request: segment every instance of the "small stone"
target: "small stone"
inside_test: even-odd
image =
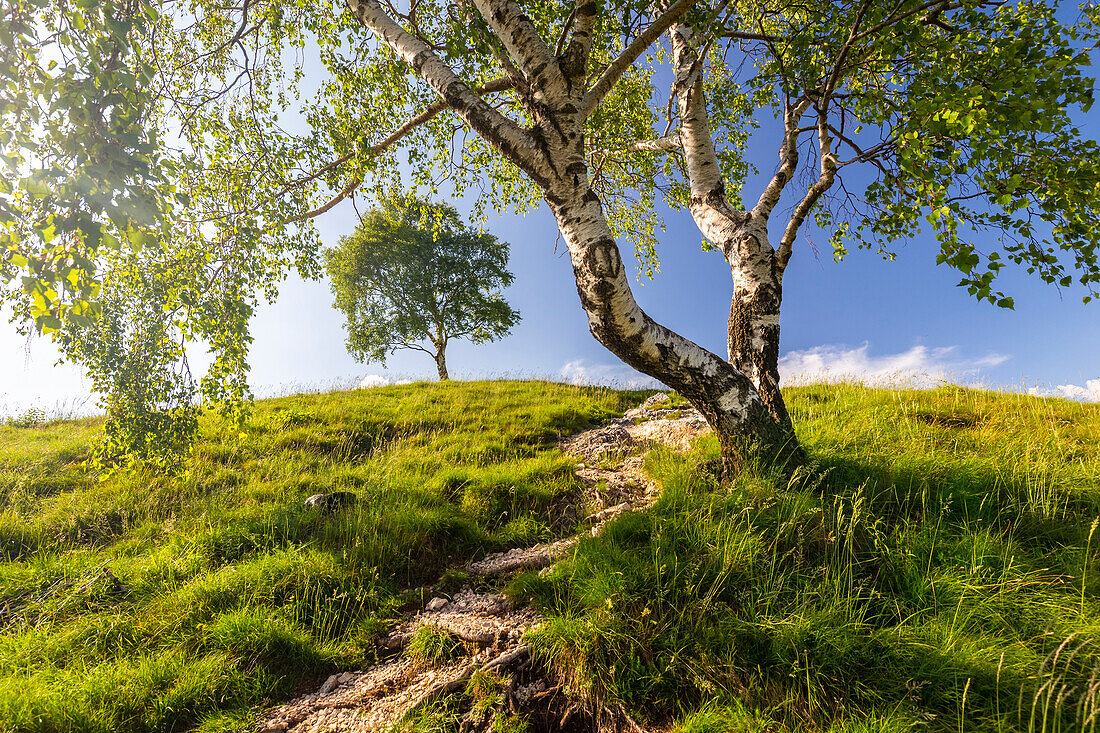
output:
[[[667,393],[659,392],[646,399],[638,409],[643,410],[648,410],[671,399]]]
[[[334,690],[337,685],[337,675],[330,675],[320,689],[318,693],[321,697],[329,694]]]
[[[429,601],[425,607],[425,611],[434,612],[439,611],[448,605],[449,601],[442,597],[435,597]]]
[[[354,493],[345,491],[339,491],[326,494],[316,494],[311,496],[304,501],[305,507],[318,509],[326,513],[331,513],[343,507],[354,505],[358,501],[358,497]]]
[[[394,650],[403,648],[407,644],[411,634],[394,632],[380,642],[384,648]],[[357,674],[362,674],[362,672]]]

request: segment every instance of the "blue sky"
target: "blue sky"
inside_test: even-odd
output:
[[[930,384],[942,375],[957,382],[1020,391],[1030,388],[1100,400],[1100,302],[1082,305],[1078,289],[1062,291],[1008,267],[1001,275],[1002,289],[1016,300],[1014,312],[979,303],[956,285],[958,274],[935,263],[935,242],[927,235],[903,245],[892,263],[870,252],[854,251],[841,263],[833,263],[825,234],[807,223],[785,277],[781,350],[785,375],[857,374],[873,381],[893,375]],[[479,346],[457,341],[448,350],[449,373],[456,378],[538,377],[628,385],[650,383],[617,360],[591,337],[576,292],[570,264],[546,206],[525,216],[493,216],[485,228],[513,245],[510,265],[516,279],[505,295],[524,318],[507,339]],[[367,374],[390,379],[434,378],[434,363],[421,352],[397,352],[385,365],[357,363],[346,351],[341,319],[325,281],[302,281],[292,276],[282,286],[278,301],[260,308],[253,321],[252,382],[258,396],[354,383]],[[660,248],[661,273],[653,282],[634,281],[637,299],[652,317],[719,354],[724,352],[731,283],[728,267],[718,252],[702,252],[699,233],[686,212],[669,212]],[[19,338],[11,327],[0,323],[0,415],[19,412],[33,405],[56,411],[87,411],[95,405],[76,367],[53,365],[57,355],[48,341]],[[358,218],[346,204],[329,212],[318,224],[327,245],[353,230]],[[766,119],[763,133],[753,140],[757,165],[770,176],[776,151]],[[1083,135],[1100,138],[1100,105],[1078,119]],[[760,187],[751,180],[746,188],[753,200]]]
[[[782,323],[782,351],[788,371],[816,373],[822,363],[835,374],[856,372],[872,378],[899,373],[945,373],[955,381],[1018,391],[1031,386],[1085,385],[1100,376],[1100,304],[1082,305],[1077,292],[1063,292],[1015,272],[1006,274],[1005,284],[1016,300],[1016,310],[1008,311],[978,302],[957,286],[954,271],[935,266],[932,238],[910,242],[892,263],[859,250],[837,265],[827,252],[816,256],[807,240],[825,243],[825,234],[812,230],[801,241],[786,275]],[[620,362],[593,339],[577,297],[570,264],[551,217],[544,209],[524,217],[502,216],[489,220],[488,229],[513,245],[510,265],[516,279],[505,295],[524,318],[507,339],[478,346],[456,341],[447,353],[451,374],[457,378],[536,377],[629,384],[647,381]],[[284,283],[278,301],[260,308],[253,323],[252,382],[259,395],[351,383],[370,373],[391,379],[434,378],[434,363],[418,352],[397,352],[385,365],[358,363],[346,352],[341,314],[334,310],[327,282],[291,279]],[[718,252],[702,252],[698,231],[686,213],[671,212],[661,248],[662,272],[654,281],[634,286],[639,302],[653,317],[719,354],[724,352],[731,283],[728,268]],[[0,334],[1,411],[15,412],[34,404],[48,409],[78,406],[88,388],[73,366],[52,367],[56,355],[43,339],[27,343],[6,327]],[[335,210],[320,224],[327,244],[354,228],[356,216],[349,210]]]

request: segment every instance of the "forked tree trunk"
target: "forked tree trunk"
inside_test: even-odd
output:
[[[581,168],[575,167],[574,186],[545,193],[570,253],[581,302],[588,316],[590,329],[597,340],[625,362],[676,390],[697,408],[715,430],[726,465],[736,470],[748,463],[789,464],[802,462],[803,456],[790,424],[776,421],[748,376],[734,365],[650,319],[632,297],[625,268],[614,237],[609,228],[598,196],[589,188]]]
[[[598,196],[589,183],[583,128],[586,120],[633,60],[691,7],[691,3],[678,0],[630,45],[634,58],[624,56],[610,66],[590,87],[585,74],[597,15],[597,4],[577,4],[570,46],[556,53],[548,47],[520,5],[512,0],[471,0],[507,53],[505,69],[534,124],[526,128],[506,117],[462,81],[429,46],[396,23],[377,0],[347,0],[356,17],[413,68],[470,127],[538,184],[555,217],[569,250],[581,302],[595,338],[626,363],[672,387],[698,408],[715,430],[727,467],[737,468],[751,461],[790,463],[803,459],[789,420],[777,420],[751,378],[738,367],[652,320],[635,302],[620,253]],[[683,26],[674,33],[683,127],[681,135],[690,170],[693,210],[705,235],[715,242],[727,240],[725,225],[744,220],[730,213],[714,148],[707,125],[699,73],[689,29]],[[752,316],[746,342],[751,347],[761,317]],[[763,373],[768,374],[767,348],[761,348]],[[740,362],[756,365],[752,357]]]

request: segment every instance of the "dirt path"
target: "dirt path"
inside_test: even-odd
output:
[[[435,597],[418,613],[404,621],[381,643],[394,657],[366,671],[351,671],[329,677],[320,689],[265,712],[258,730],[265,733],[371,733],[390,730],[411,712],[463,687],[476,672],[490,672],[508,680],[500,708],[529,714],[540,721],[535,730],[587,730],[610,727],[580,715],[581,707],[562,693],[532,665],[524,633],[541,621],[537,613],[528,608],[516,608],[506,597],[465,587],[450,597]],[[644,474],[642,451],[659,442],[686,451],[693,439],[711,430],[703,418],[692,409],[669,408],[667,395],[659,394],[607,425],[572,436],[561,443],[562,450],[578,459],[576,474],[584,483],[587,503],[596,510],[585,520],[586,532],[555,542],[488,555],[465,568],[475,578],[506,576],[524,570],[545,568],[567,554],[584,534],[598,535],[610,520],[624,512],[641,510],[652,504],[659,487]],[[414,660],[403,650],[423,626],[464,642],[466,653],[450,663],[431,666]],[[463,722],[463,730],[485,730],[491,728],[493,711],[470,711]],[[601,717],[626,730],[641,730],[623,711]]]

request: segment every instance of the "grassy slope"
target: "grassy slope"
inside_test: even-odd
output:
[[[718,452],[713,439],[703,439],[690,457],[654,451],[648,467],[664,484],[664,494],[650,513],[623,517],[547,577],[519,576],[509,590],[536,603],[552,618],[536,638],[536,648],[582,695],[625,703],[640,719],[673,720],[680,731],[769,730],[1075,730],[1100,697],[1100,578],[1092,520],[1100,516],[1100,407],[947,388],[931,392],[878,391],[849,386],[816,386],[790,390],[792,413],[816,466],[790,480],[753,474],[724,489],[691,469]],[[637,401],[641,396],[531,382],[409,386],[264,401],[244,435],[207,422],[190,478],[171,480],[149,476],[93,482],[76,465],[97,425],[89,420],[30,429],[0,428],[0,550],[9,560],[0,564],[0,726],[26,730],[213,730],[245,725],[249,706],[287,693],[337,667],[369,663],[378,634],[410,598],[402,593],[487,550],[568,534],[577,510],[571,463],[551,449],[558,434],[574,432]],[[365,499],[359,508],[330,519],[300,508],[304,496],[334,489],[352,489]]]
[[[572,463],[553,448],[558,436],[581,430],[626,408],[633,395],[539,383],[418,384],[263,401],[243,435],[215,421],[205,422],[190,476],[181,480],[145,475],[95,482],[76,465],[98,426],[94,419],[30,429],[0,427],[0,552],[7,558],[0,566],[0,729],[118,731],[217,729],[245,725],[249,705],[282,696],[338,666],[353,667],[371,662],[375,640],[406,600],[400,590],[437,580],[445,568],[507,545],[532,543],[572,530],[577,509]],[[329,518],[301,506],[305,496],[335,490],[353,490],[363,499],[358,508]]]
[[[800,434],[817,466],[789,480],[747,475],[727,490],[696,474],[691,466],[718,453],[714,438],[698,441],[696,455],[651,454],[648,466],[664,485],[663,497],[649,514],[626,517],[598,539],[584,541],[572,562],[559,565],[549,580],[528,576],[513,582],[513,592],[532,597],[556,616],[537,636],[544,656],[589,696],[618,699],[652,719],[678,718],[681,733],[734,730],[1093,730],[1088,718],[1100,701],[1100,534],[1091,536],[1100,512],[1100,407],[951,388],[927,392],[900,392],[844,386],[814,386],[791,391],[790,404]]]

